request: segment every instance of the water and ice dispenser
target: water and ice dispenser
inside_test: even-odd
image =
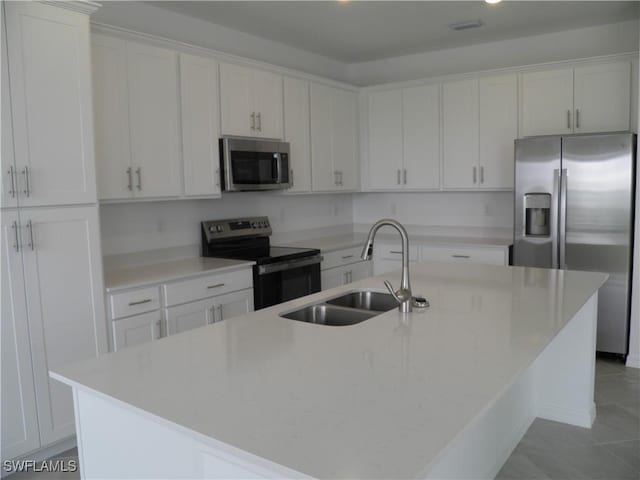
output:
[[[551,195],[547,193],[526,193],[524,197],[525,231],[525,236],[535,236],[539,237],[543,236],[547,237],[551,235]]]

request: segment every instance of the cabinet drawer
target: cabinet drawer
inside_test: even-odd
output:
[[[361,261],[362,246],[359,246],[350,248],[334,251],[323,254],[323,260],[320,268],[323,270],[353,263]]]
[[[111,318],[116,319],[155,310],[160,309],[160,297],[158,287],[149,287],[115,294],[111,294],[109,299],[111,310]]]
[[[493,248],[465,248],[435,247],[423,246],[421,260],[427,262],[454,263],[469,263],[499,265],[506,265],[506,254],[505,249]]]
[[[402,246],[399,244],[389,244],[375,243],[374,241],[374,257],[378,258],[391,259],[402,259]],[[418,260],[418,246],[409,244],[409,256],[410,260]]]
[[[171,306],[193,301],[242,289],[252,288],[253,284],[252,269],[248,268],[240,270],[205,276],[163,285],[164,301],[165,306]]]

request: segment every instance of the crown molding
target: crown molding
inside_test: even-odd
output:
[[[83,14],[90,15],[92,14],[102,6],[101,4],[93,1],[87,0],[45,0],[40,3],[45,4],[78,12]]]

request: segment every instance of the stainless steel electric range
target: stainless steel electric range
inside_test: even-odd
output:
[[[256,310],[320,291],[321,286],[320,267],[321,257],[319,249],[271,246],[270,237],[272,230],[267,217],[247,217],[241,218],[206,221],[201,223],[202,239],[202,256],[213,257],[252,260],[256,262],[253,268],[254,306]]]

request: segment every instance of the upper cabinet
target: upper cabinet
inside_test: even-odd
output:
[[[443,113],[444,187],[455,189],[504,189],[513,188],[513,157],[514,141],[518,135],[518,88],[516,75],[506,75],[447,83],[443,87]]]
[[[218,138],[219,134],[218,107],[217,68],[216,62],[211,59],[180,53],[180,88],[182,128],[182,151],[184,170],[184,180],[185,196],[198,196],[202,195],[215,196],[220,195],[219,146]]]
[[[5,188],[9,197],[23,206],[42,206],[96,202],[96,195],[89,41],[89,23],[87,15],[41,3],[29,2],[4,2],[9,72],[14,161],[3,159],[3,206],[9,206]],[[3,121],[3,139],[7,135]],[[7,109],[3,106],[3,120]],[[3,157],[6,152],[3,140]],[[3,101],[7,97],[3,89]]]
[[[223,135],[230,135],[281,139],[283,135],[283,81],[281,76],[271,73],[247,67],[232,64],[220,63],[221,130]]]
[[[606,63],[554,70],[526,73],[522,75],[521,116],[521,136],[527,136],[578,133],[586,133],[628,130],[630,125],[630,100],[631,66],[629,61]]]
[[[309,85],[307,81],[285,77],[284,82],[284,140],[290,143],[290,178],[293,186],[287,191],[296,193],[311,191],[311,161],[310,128],[310,110]]]
[[[310,90],[311,127],[312,191],[352,191],[358,188],[357,127],[357,96],[355,92],[339,88],[313,83]]]
[[[440,172],[439,88],[436,84],[416,87],[376,92],[372,92],[368,97],[369,125],[369,184],[372,189],[393,190],[416,189],[435,189],[439,188]]]

